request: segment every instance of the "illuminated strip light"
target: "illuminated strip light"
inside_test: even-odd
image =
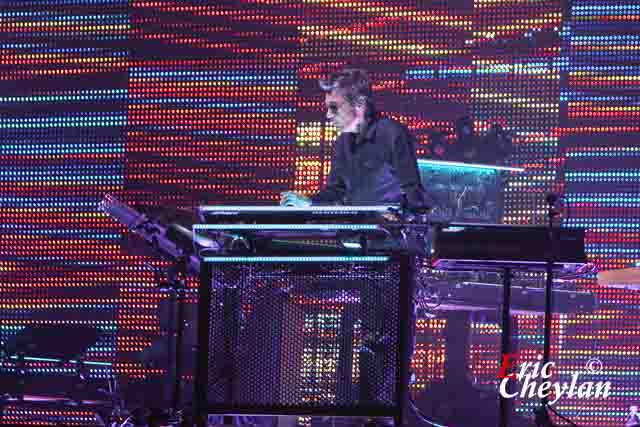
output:
[[[221,80],[235,82],[260,82],[297,84],[297,79],[292,75],[276,75],[246,74],[229,72],[211,71],[157,71],[153,69],[148,69],[141,68],[131,70],[130,76],[136,78],[191,78],[207,80]]]
[[[193,231],[204,230],[290,230],[324,230],[328,231],[333,230],[376,230],[382,228],[378,225],[374,224],[193,224]]]
[[[478,68],[476,71],[477,74],[504,74],[527,75],[532,75],[548,77],[555,79],[559,79],[559,74],[557,70],[552,69],[548,66],[535,68],[536,67],[525,67],[521,68],[514,66],[509,66],[505,67],[501,66],[489,67]]]
[[[88,231],[83,234],[77,232],[65,232],[65,230],[59,230],[40,230],[40,233],[19,231],[16,231],[11,234],[18,236],[27,236],[40,234],[43,235],[55,235],[62,240],[66,241],[71,239],[76,240],[83,240],[88,242],[95,240],[115,240],[123,237],[119,234],[112,234]]]
[[[4,55],[5,64],[14,65],[22,65],[23,63],[38,64],[45,66],[51,66],[55,64],[62,64],[66,65],[77,64],[90,64],[94,67],[119,66],[123,66],[128,65],[128,61],[126,58],[118,57],[77,57],[69,55],[51,55],[29,54],[17,54],[15,55]],[[46,56],[43,58],[38,58],[38,56]]]
[[[217,143],[226,147],[232,144],[235,146],[242,146],[241,141],[250,141],[254,143],[261,142],[265,142],[268,146],[279,145],[285,145],[290,146],[291,142],[290,138],[279,140],[276,138],[281,135],[266,134],[268,135],[259,135],[239,134],[237,131],[229,130],[196,129],[189,132],[189,135],[208,136],[218,136],[232,139],[232,141],[211,141],[201,142],[209,147],[211,143]],[[175,126],[149,126],[144,128],[147,131],[175,131]],[[189,141],[197,143],[199,141]]]
[[[73,360],[67,360],[51,358],[33,357],[21,357],[13,355],[9,358],[16,360],[21,359],[26,361],[47,362],[59,363],[64,362],[72,363],[76,364],[81,363],[87,365],[103,366],[112,367],[113,365],[112,363],[108,362],[81,361]]]
[[[601,156],[609,158],[622,155],[629,156],[640,155],[640,147],[603,147],[602,150],[571,151],[567,152],[567,157],[597,157]]]
[[[36,235],[41,234],[72,234],[76,233],[81,236],[85,235],[89,235],[93,231],[86,229],[34,229],[34,224],[16,224],[0,223],[0,229],[9,230],[13,232],[26,231],[28,234],[32,234]],[[107,214],[98,213],[98,214],[107,218]]]
[[[393,18],[403,18],[403,21],[428,22],[434,24],[465,28],[469,28],[473,25],[473,21],[466,16],[440,15],[435,15],[429,12],[414,10],[400,10],[396,7],[389,6],[387,2],[372,2],[367,0],[363,1],[351,1],[347,3],[336,2],[335,0],[303,0],[302,3],[313,4],[321,4],[335,8],[348,8],[351,12],[368,13],[372,13],[378,16],[385,16],[386,19]]]
[[[600,52],[613,51],[635,51],[640,50],[640,46],[634,45],[627,45],[623,44],[621,45],[610,45],[598,46],[597,50]],[[585,50],[591,53],[594,51],[593,45],[589,44],[582,44],[578,46],[573,46],[574,51],[578,52],[581,50]],[[626,78],[631,78],[630,76]]]
[[[615,71],[628,72],[632,74],[637,74],[637,67],[632,66],[618,65],[580,65],[580,69],[582,73],[595,72],[608,72]],[[635,97],[634,100],[638,100]]]
[[[219,205],[208,205],[199,207],[200,212],[230,212],[234,213],[251,212],[277,213],[300,212],[338,213],[361,212],[378,212],[385,213],[392,209],[398,209],[399,205],[382,205],[360,206],[319,206],[297,207],[273,206],[263,206]]]
[[[23,103],[30,102],[34,103],[39,102],[62,102],[93,101],[116,100],[125,100],[128,96],[127,91],[114,90],[111,94],[107,93],[103,94],[88,95],[53,95],[39,96],[17,97],[0,97],[0,103]]]
[[[544,3],[548,0],[475,0],[474,4],[474,8],[491,7],[500,6],[504,7],[508,6],[512,6],[515,4],[525,4],[529,6],[533,3]]]
[[[609,79],[613,78],[624,81],[625,80],[639,80],[640,78],[637,73],[630,70],[625,73],[627,74],[612,74],[608,71],[598,70],[593,71],[573,71],[569,73],[570,78],[578,80],[582,78],[587,78],[591,80]]]
[[[598,95],[589,95],[582,93],[566,92],[562,92],[560,99],[561,101],[570,102],[588,102],[591,104],[596,104],[600,102],[636,102],[638,97],[619,95],[604,96]]]
[[[126,50],[120,50],[120,51],[107,48],[59,48],[51,47],[43,43],[39,44],[22,44],[6,43],[4,44],[0,44],[0,49],[13,50],[11,53],[17,53],[16,50],[24,49],[29,51],[29,53],[48,54],[52,54],[55,56],[59,56],[56,54],[77,54],[81,53],[90,56],[92,54],[96,54],[127,57],[131,53]],[[84,92],[100,92],[103,90],[90,90],[88,91],[81,91]]]
[[[62,256],[51,256],[47,257],[41,256],[13,256],[10,258],[14,261],[29,261],[27,262],[39,261],[48,262],[55,261],[57,265],[72,266],[84,266],[105,267],[112,266],[115,264],[112,262],[108,262],[104,261],[98,262],[73,260]],[[116,265],[120,265],[117,262]]]
[[[559,103],[557,104],[546,103],[540,100],[534,98],[512,97],[508,94],[502,93],[482,93],[472,90],[472,98],[477,99],[486,99],[507,104],[510,104],[518,107],[547,112],[550,113],[555,113],[559,112]]]
[[[620,35],[607,35],[585,36],[581,36],[575,35],[571,36],[571,45],[589,45],[593,47],[594,42],[601,44],[605,42],[607,46],[615,43],[616,42],[635,43],[635,44],[640,43],[640,36],[626,34]],[[597,49],[599,50],[602,46],[598,46]],[[640,12],[640,8],[638,8],[638,12]]]
[[[634,113],[640,112],[640,106],[624,106],[618,105],[598,106],[593,104],[577,103],[568,103],[569,110],[576,114],[588,114],[607,115],[611,114],[626,115],[634,115]]]
[[[83,35],[87,33],[95,33],[100,34],[108,31],[122,33],[131,29],[131,24],[127,23],[123,24],[119,23],[111,24],[99,24],[63,22],[45,22],[41,23],[16,23],[8,27],[16,33],[37,31],[41,35],[62,35],[66,36]]]
[[[45,27],[54,25],[56,26],[94,24],[104,26],[109,26],[109,24],[130,24],[130,16],[125,14],[115,15],[110,15],[106,14],[104,15],[52,15],[44,16],[43,19],[38,19],[31,21],[20,21],[8,22],[7,25],[9,28],[16,27]]]
[[[97,171],[102,172],[107,171],[111,172],[123,170],[123,165],[113,164],[94,165],[72,164],[64,166],[46,164],[41,166],[32,167],[24,166],[18,166],[8,167],[4,170],[0,170],[0,176],[31,175],[44,175],[60,173],[67,175],[74,173],[85,173],[88,171]]]
[[[143,105],[168,104],[174,104],[178,103],[187,104],[192,107],[199,108],[230,109],[240,109],[251,110],[252,113],[293,113],[297,111],[295,108],[270,106],[253,103],[233,103],[213,102],[202,99],[190,98],[166,98],[162,99],[140,99],[132,100],[131,104]]]
[[[510,64],[499,64],[497,65],[480,67],[474,70],[468,69],[461,70],[455,69],[419,70],[407,70],[407,78],[412,79],[452,78],[461,77],[468,77],[475,74],[509,74],[532,75],[544,75],[555,79],[560,77],[557,71],[553,69],[548,65],[536,67],[530,66],[514,66]]]
[[[507,36],[521,33],[525,33],[525,34],[533,29],[539,28],[541,30],[547,27],[561,25],[561,18],[556,19],[554,22],[548,21],[543,18],[538,20],[531,20],[536,22],[505,25],[490,27],[493,29],[486,31],[477,31],[473,33],[474,39],[467,43],[471,44],[475,42],[480,42],[493,40],[498,36]]]
[[[622,4],[619,2],[611,2],[605,5],[598,5],[594,4],[590,5],[574,5],[572,8],[572,14],[577,15],[604,15],[635,14],[640,12],[640,5],[633,3]]]
[[[621,180],[619,181],[637,180],[640,176],[640,171],[629,172],[619,171],[600,171],[596,172],[567,172],[565,175],[567,181],[586,180],[592,181],[593,180]]]
[[[516,167],[498,166],[465,163],[461,162],[443,161],[439,161],[422,159],[418,159],[418,165],[420,166],[424,165],[433,166],[448,167],[457,168],[483,170],[509,171],[514,172],[524,172],[525,168]]]
[[[128,62],[124,60],[121,62],[113,62],[110,64],[97,64],[93,67],[75,68],[68,68],[60,69],[62,68],[48,69],[24,69],[17,72],[21,77],[47,75],[54,75],[58,76],[65,75],[72,75],[77,78],[77,74],[93,74],[100,70],[117,68],[117,69],[126,67]],[[12,76],[0,75],[0,80],[8,80],[12,81],[15,80]],[[103,36],[100,40],[107,40]],[[62,60],[61,63],[65,63]]]
[[[43,117],[16,119],[8,118],[0,122],[0,129],[15,129],[38,128],[80,127],[114,127],[127,125],[127,115],[108,115],[104,116],[86,116],[64,117]]]
[[[562,19],[562,13],[558,12],[551,12],[544,14],[540,17],[534,18],[516,20],[507,24],[504,24],[486,27],[484,31],[475,33],[473,34],[483,34],[501,32],[514,32],[520,30],[525,30],[529,31],[534,29],[539,26],[540,27],[548,26],[561,23]]]
[[[585,192],[581,193],[577,193],[567,194],[565,197],[566,199],[571,198],[599,198],[597,199],[612,201],[620,199],[633,200],[640,200],[638,193],[620,193],[614,192],[600,193]]]
[[[538,62],[506,62],[495,59],[474,59],[472,62],[473,66],[480,68],[485,67],[510,67],[524,69],[532,67],[535,68],[560,68],[563,66],[568,66],[569,62],[568,58],[561,57],[557,58],[548,57],[543,60],[538,59]],[[589,66],[584,68],[590,68]]]
[[[568,128],[557,129],[558,133],[561,135],[579,134],[586,133],[632,133],[640,132],[640,127],[628,126],[607,126],[595,125],[593,126],[579,126]]]
[[[636,222],[620,221],[612,222],[612,220],[608,218],[569,218],[564,221],[567,225],[571,224],[587,228],[610,229],[635,229],[640,228],[640,222]]]
[[[210,263],[308,263],[331,262],[342,263],[365,262],[389,262],[390,257],[383,256],[326,256],[306,257],[282,256],[280,257],[204,257],[202,261]]]
[[[20,43],[0,43],[0,49],[14,50],[15,49],[29,49],[42,48],[46,51],[49,51],[50,48],[47,45],[39,43],[38,44]]]
[[[50,12],[0,12],[0,17],[23,17],[27,18],[31,17],[36,19],[43,18],[47,21],[53,20],[70,21],[74,22],[80,19],[99,20],[104,20],[112,18],[127,21],[129,20],[129,14],[116,14],[94,15],[54,15]],[[109,3],[105,1],[97,2],[94,0],[82,0],[82,3]],[[121,3],[124,5],[129,3],[129,0],[122,0],[118,2],[110,2],[113,3]],[[57,5],[66,3],[64,0],[56,0],[55,3]],[[20,1],[21,5],[30,3],[27,1]],[[32,3],[42,6],[42,1]],[[76,0],[71,3],[77,4],[79,0]]]
[[[7,310],[28,310],[33,311],[55,309],[74,309],[79,308],[89,310],[102,310],[107,309],[112,310],[116,310],[120,308],[120,304],[105,304],[83,303],[79,303],[75,304],[71,303],[62,303],[57,301],[47,302],[33,302],[29,301],[13,302],[4,304],[0,304],[0,308]]]
[[[111,183],[124,183],[124,177],[120,175],[91,175],[69,176],[60,175],[58,176],[46,176],[38,177],[33,174],[27,173],[23,173],[10,176],[4,174],[0,174],[0,179],[6,182],[13,182],[32,183],[36,182],[41,183],[91,183],[105,183],[108,181]]]
[[[414,55],[461,55],[465,53],[465,49],[459,48],[439,48],[426,44],[416,44],[410,40],[391,39],[380,36],[375,38],[370,34],[345,34],[341,29],[329,30],[321,26],[302,26],[301,31],[304,36],[309,38],[318,37],[325,37],[330,40],[348,42],[354,45],[383,50],[387,52],[395,52]]]
[[[24,155],[50,155],[73,154],[125,154],[125,149],[124,144],[112,145],[108,143],[100,144],[84,144],[84,146],[75,146],[71,143],[60,146],[54,144],[48,145],[4,145],[0,144],[0,151],[5,155],[13,155],[17,156]]]
[[[640,249],[621,248],[617,242],[608,246],[600,247],[605,244],[585,245],[585,251],[589,253],[610,253],[633,254],[640,254]]]
[[[640,199],[618,198],[610,198],[602,199],[604,198],[586,197],[565,197],[565,201],[568,203],[589,203],[596,204],[600,207],[633,207],[640,206]]]

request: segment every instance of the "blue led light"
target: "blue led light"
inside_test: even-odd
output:
[[[124,167],[120,164],[73,164],[59,165],[46,164],[37,166],[37,169],[28,166],[11,166],[0,169],[0,176],[49,176],[57,174],[67,175],[77,173],[85,173],[89,171],[120,172]]]
[[[53,358],[39,357],[34,357],[26,356],[22,357],[13,355],[8,358],[15,360],[21,359],[26,361],[39,362],[62,363],[62,362],[76,364],[81,363],[86,365],[108,367],[112,367],[114,363],[107,362],[87,361],[69,360]],[[62,367],[57,369],[63,369]],[[66,370],[70,371],[69,369]]]
[[[125,154],[125,143],[117,144],[106,143],[96,144],[88,143],[78,144],[68,143],[66,144],[31,144],[27,145],[5,144],[0,144],[0,151],[8,155],[49,155],[72,154]]]
[[[636,14],[640,12],[640,4],[634,3],[626,3],[615,1],[617,2],[609,2],[605,5],[590,4],[586,5],[574,5],[572,8],[572,13],[577,16],[602,15]]]
[[[298,80],[296,74],[251,74],[240,72],[225,71],[191,70],[163,71],[141,68],[131,69],[130,77],[135,78],[168,80],[191,81],[229,81],[238,84],[244,83],[246,84],[265,83],[295,85],[297,86]]]
[[[19,118],[21,119],[10,118],[6,118],[0,121],[0,129],[16,129],[39,128],[76,127],[104,127],[125,126],[127,123],[127,115],[103,115],[81,116],[45,117]]]
[[[414,69],[412,70],[407,70],[406,73],[407,78],[414,79],[434,78],[436,73],[435,70],[429,69]]]
[[[126,100],[128,96],[128,91],[125,89],[114,89],[112,90],[101,90],[83,91],[76,93],[53,93],[45,95],[24,96],[0,97],[0,103],[22,103],[29,102],[36,103],[41,102],[45,103],[60,102],[70,102],[89,101],[93,102],[111,100]]]
[[[631,206],[640,206],[640,197],[626,196],[622,194],[617,194],[609,196],[578,196],[574,194],[565,196],[565,202],[574,204],[579,203],[593,203],[601,205],[610,206],[630,207]]]
[[[615,243],[608,244],[604,243],[600,243],[596,244],[585,244],[585,250],[590,253],[610,253],[633,254],[640,254],[640,248],[622,248],[619,244]]]
[[[41,174],[35,174],[30,173],[26,174],[17,174],[14,176],[6,176],[0,173],[0,177],[5,181],[14,182],[30,181],[45,182],[54,181],[58,182],[93,183],[103,183],[110,180],[112,183],[123,184],[124,182],[124,177],[117,175],[93,175],[71,176],[58,175],[54,176],[49,175],[43,176],[35,176]]]
[[[522,172],[526,170],[524,168],[499,166],[476,164],[457,162],[445,161],[441,161],[422,159],[418,159],[418,167],[438,167],[446,169],[466,169],[475,172],[480,172],[485,171],[489,172],[496,171],[507,171]]]
[[[640,156],[640,147],[610,147],[606,150],[598,150],[572,151],[567,153],[567,157],[606,157],[623,156],[627,157],[636,156]],[[596,174],[600,176],[610,172],[583,172],[588,173]]]
[[[56,5],[73,5],[84,4],[107,5],[113,5],[128,6],[131,0],[57,0],[55,2]],[[0,17],[51,17],[52,15],[50,11],[41,11],[15,12],[0,12]],[[24,0],[20,0],[20,6],[28,5],[41,6],[45,3],[41,0],[32,1]],[[111,16],[118,16],[123,18],[128,17],[128,15],[120,14]]]
[[[192,98],[147,98],[143,99],[133,99],[131,103],[140,105],[151,104],[187,104],[192,108],[208,108],[231,109],[244,109],[256,112],[275,113],[293,113],[297,111],[295,108],[270,106],[265,104],[246,102],[238,102],[234,103],[222,102],[215,102],[215,100],[209,99],[209,100],[200,98],[196,100]]]

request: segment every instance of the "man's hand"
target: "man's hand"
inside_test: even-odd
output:
[[[307,207],[312,205],[311,200],[305,196],[299,193],[288,191],[290,192],[285,192],[281,193],[280,206],[302,207]]]

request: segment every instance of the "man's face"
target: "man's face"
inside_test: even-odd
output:
[[[357,117],[356,109],[345,99],[345,97],[336,90],[334,90],[325,94],[325,103],[327,110],[327,119],[341,132],[346,128],[353,124]]]

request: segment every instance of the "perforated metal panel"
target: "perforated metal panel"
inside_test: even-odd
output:
[[[205,334],[207,354],[200,354],[200,385],[204,390],[206,403],[202,402],[210,411],[226,413],[279,413],[306,414],[341,413],[347,415],[395,416],[399,412],[402,393],[399,382],[403,374],[398,362],[407,349],[400,344],[405,338],[407,320],[406,287],[408,273],[399,261],[382,257],[370,257],[370,261],[348,262],[344,261],[318,262],[304,258],[291,262],[264,262],[265,258],[251,262],[206,263],[202,295],[207,292],[208,297],[202,299],[209,326]]]

